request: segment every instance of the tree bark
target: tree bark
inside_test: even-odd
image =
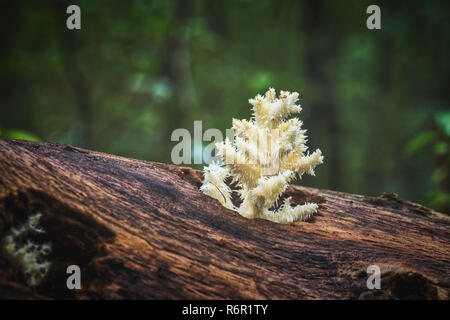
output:
[[[450,254],[449,217],[389,193],[374,197],[290,185],[287,191],[294,205],[312,201],[319,204],[318,212],[311,221],[282,225],[259,219],[249,220],[221,206],[218,201],[199,192],[202,179],[201,171],[166,164],[130,159],[63,145],[0,139],[0,239],[26,221],[29,216],[38,212],[42,214],[40,224],[47,233],[39,234],[35,241],[51,242],[53,250],[48,259],[51,263],[50,272],[38,287],[27,287],[17,265],[11,264],[3,250],[0,262],[0,298],[149,299],[310,299],[448,299],[450,285],[449,268]],[[81,267],[82,290],[68,290],[66,286],[66,267],[74,264]],[[369,265],[378,265],[381,271],[381,289],[368,290],[367,285]]]

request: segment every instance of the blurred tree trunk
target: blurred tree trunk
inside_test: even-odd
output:
[[[168,105],[165,113],[171,126],[170,131],[174,128],[182,127],[184,119],[190,115],[188,111],[195,107],[196,102],[192,80],[190,55],[188,41],[188,26],[189,20],[192,14],[194,3],[190,0],[177,0],[174,7],[173,20],[170,27],[170,33],[166,49],[162,55],[161,74],[165,75],[169,79],[172,89],[174,102]]]
[[[331,28],[331,24],[326,22],[327,16],[323,1],[318,0],[316,1],[308,1],[304,8],[302,6],[302,19],[307,22],[304,25],[305,29],[303,34],[307,41],[305,44],[306,50],[305,64],[308,75],[309,81],[315,85],[314,91],[318,92],[316,101],[312,102],[311,115],[312,118],[320,118],[320,130],[314,130],[319,131],[327,130],[327,136],[329,148],[329,152],[327,152],[328,184],[332,189],[340,189],[341,166],[340,157],[341,153],[340,142],[340,131],[337,108],[333,94],[334,90],[330,75],[327,71],[327,67],[332,64],[332,58],[336,56],[339,48],[339,34],[330,37]]]
[[[78,54],[79,41],[80,31],[67,30],[65,21],[68,16],[66,14],[67,3],[61,2],[51,2],[55,20],[60,22],[55,25],[61,26],[54,30],[57,43],[59,47],[59,57],[64,75],[68,82],[73,92],[73,96],[75,103],[78,107],[79,115],[82,125],[82,145],[91,148],[97,147],[96,138],[93,131],[95,123],[94,114],[94,104],[91,90],[92,86],[84,72]]]

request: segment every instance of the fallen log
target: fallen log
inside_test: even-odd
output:
[[[34,241],[51,242],[52,250],[48,258],[51,264],[50,271],[38,286],[28,286],[16,265],[7,259],[3,249],[0,259],[0,299],[24,298],[119,299],[420,299],[448,299],[450,287],[450,237],[448,216],[390,194],[372,197],[291,185],[287,192],[294,205],[314,200],[320,208],[311,221],[283,225],[264,220],[249,220],[221,206],[219,202],[198,191],[202,178],[202,172],[188,168],[115,156],[65,145],[0,139],[0,242],[12,228],[23,225],[32,214],[41,213],[40,225],[46,231],[35,236]],[[78,265],[81,270],[81,290],[69,290],[66,285],[68,265]],[[378,265],[381,272],[381,289],[369,290],[367,267]]]

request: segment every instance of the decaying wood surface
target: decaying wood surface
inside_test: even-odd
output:
[[[42,212],[41,226],[47,231],[35,241],[52,242],[53,250],[49,258],[52,264],[50,273],[39,286],[28,289],[18,268],[2,255],[0,262],[0,298],[7,298],[148,299],[210,299],[367,299],[378,298],[405,299],[412,298],[449,299],[450,237],[448,216],[388,194],[373,197],[295,186],[290,186],[287,193],[296,205],[310,200],[319,203],[319,211],[310,222],[297,222],[290,225],[283,225],[261,220],[248,220],[221,206],[219,202],[198,191],[202,178],[201,171],[164,164],[125,158],[63,145],[0,139],[0,237],[4,236],[10,229],[23,223],[31,214]],[[66,267],[72,264],[80,265],[82,272],[82,290],[66,289]],[[381,268],[381,290],[367,289],[367,267],[376,264]]]

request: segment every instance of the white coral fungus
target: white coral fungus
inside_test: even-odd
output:
[[[48,273],[51,264],[43,258],[51,252],[51,244],[37,244],[28,239],[26,239],[28,235],[34,233],[36,234],[45,233],[45,230],[38,226],[42,213],[37,213],[37,214],[30,216],[24,225],[22,225],[17,229],[13,227],[3,241],[3,248],[9,258],[20,267],[24,278],[28,286],[32,287],[38,285]]]
[[[290,182],[297,177],[301,178],[304,173],[314,175],[314,167],[323,162],[323,157],[319,148],[313,154],[306,154],[306,130],[301,130],[302,122],[297,118],[286,119],[290,114],[301,112],[301,107],[296,104],[298,97],[298,92],[281,91],[278,99],[274,89],[270,88],[264,96],[258,95],[249,101],[253,106],[253,117],[249,120],[241,120],[233,119],[233,128],[235,135],[233,144],[228,138],[223,142],[217,143],[216,148],[222,163],[212,163],[204,169],[204,181],[200,190],[206,194],[219,200],[222,205],[239,213],[243,216],[249,218],[259,218],[286,224],[298,220],[306,221],[317,211],[318,206],[314,203],[307,203],[293,207],[290,204],[291,198],[286,198],[281,206],[275,210],[269,210],[276,204],[279,197],[286,189]],[[239,207],[234,206],[231,199],[232,191],[225,181],[231,176],[232,182],[236,182],[239,188],[236,192],[240,195],[242,202]]]

